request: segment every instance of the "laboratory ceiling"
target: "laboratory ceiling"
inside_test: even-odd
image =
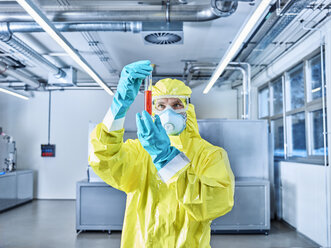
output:
[[[149,59],[155,66],[154,77],[181,77],[186,72],[185,82],[189,83],[191,79],[197,80],[199,84],[206,84],[216,66],[262,0],[166,0],[162,1],[152,0],[147,1],[81,0],[24,0],[33,2],[47,17],[109,87],[116,88],[121,70],[127,64],[135,61]],[[2,0],[0,4],[0,87],[9,87],[18,90],[45,90],[50,81],[49,77],[62,68],[74,67],[77,71],[77,86],[98,86],[92,78],[46,33],[33,20],[16,1]],[[253,78],[298,42],[331,18],[331,0],[272,0],[270,7],[255,24],[253,30],[232,60],[238,62],[247,62],[251,65]],[[242,83],[241,74],[238,70],[227,70],[214,85],[219,86],[225,84],[234,87]],[[26,52],[26,46],[33,50]],[[32,85],[32,88],[27,88],[25,84]]]
[[[254,1],[239,1],[237,9],[232,15],[209,21],[197,22],[183,22],[182,42],[178,44],[160,45],[147,44],[144,40],[146,33],[142,32],[135,33],[131,31],[125,32],[98,31],[78,32],[61,32],[67,39],[107,83],[112,85],[117,84],[119,74],[123,66],[134,61],[148,59],[155,63],[157,74],[174,75],[182,75],[186,60],[211,63],[219,61],[249,15],[253,12],[260,0]],[[25,33],[15,32],[15,36],[22,40],[39,53],[59,67],[74,66],[78,71],[78,81],[92,81],[90,77],[77,65],[49,35],[43,32],[37,32]],[[43,11],[56,10],[90,9],[91,13],[97,9],[101,10],[118,6],[123,7],[137,6],[141,8],[153,6],[164,5],[165,1],[152,0],[148,1],[106,1],[98,0],[94,1],[80,0],[41,0],[35,1]],[[25,65],[25,72],[38,79],[47,80],[48,72],[36,64],[27,57],[16,52],[1,42],[0,49],[4,54],[9,54]],[[14,1],[0,1],[0,13],[20,12],[23,16],[27,16],[26,12]],[[181,5],[185,6],[204,5],[210,4],[210,0],[184,1],[169,1],[172,6]],[[1,22],[6,18],[0,15]]]

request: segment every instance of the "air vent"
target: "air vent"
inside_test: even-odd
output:
[[[157,33],[152,33],[145,36],[145,41],[154,44],[161,45],[165,45],[174,44],[180,42],[182,39],[180,35],[174,33],[164,32],[155,32]]]
[[[142,31],[141,33],[143,38],[146,45],[164,45],[179,44],[183,44],[183,23],[181,22],[166,23],[162,22],[144,22],[142,25]]]

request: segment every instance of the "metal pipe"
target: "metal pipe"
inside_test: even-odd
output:
[[[229,65],[239,65],[239,66],[243,65],[247,67],[246,69],[246,73],[247,81],[243,80],[243,82],[246,82],[246,92],[244,91],[243,93],[245,98],[246,95],[247,97],[247,101],[246,112],[243,113],[245,113],[247,118],[249,119],[250,118],[250,114],[251,96],[251,66],[249,63],[241,62],[230,62]]]
[[[62,70],[43,57],[25,43],[15,36],[13,35],[8,26],[8,23],[0,23],[0,41],[4,42],[5,43],[18,52],[24,55],[29,59],[40,65],[49,71],[53,73],[56,77],[61,78],[65,77],[66,73]]]
[[[283,130],[284,148],[284,159],[287,159],[288,155],[287,134],[287,127],[286,110],[286,106],[283,106],[283,110],[282,114],[283,120]],[[285,75],[282,75],[281,80],[282,78],[282,90],[283,94],[282,101],[284,104],[287,97],[285,86],[286,82],[285,81]]]
[[[188,62],[185,62],[185,65],[183,70],[182,79],[185,80],[186,72],[188,68]]]
[[[223,17],[229,16],[233,13],[234,13],[237,8],[238,4],[238,1],[232,1],[212,0],[211,3],[211,5],[215,12],[216,11],[217,11],[217,15],[219,15]]]
[[[190,73],[188,73],[186,81],[186,82],[188,86],[191,80],[192,80],[193,76],[196,72],[205,71],[211,71],[216,68],[214,67],[209,67],[197,66],[194,66],[190,67],[188,71]]]
[[[113,22],[111,23],[54,23],[57,30],[61,32],[78,32],[99,31],[125,32],[139,33],[142,29],[142,22]],[[24,33],[39,32],[45,32],[37,23],[33,22],[12,22],[8,23],[8,27],[9,31],[13,33],[18,32]]]
[[[242,104],[242,119],[249,119],[249,116],[247,110],[248,110],[247,105],[249,105],[248,99],[246,98],[247,94],[247,84],[248,78],[247,73],[248,75],[247,71],[240,66],[236,66],[237,65],[233,66],[228,66],[224,69],[227,70],[238,70],[242,73],[243,85],[243,89],[242,93],[243,97]],[[229,65],[231,64],[230,62]]]
[[[170,0],[167,0],[166,3],[166,22],[169,23],[170,23],[170,9],[171,5],[170,4]]]
[[[325,192],[327,201],[326,214],[327,218],[327,223],[329,223],[330,210],[330,187],[329,185],[330,181],[328,158],[327,143],[328,135],[327,128],[326,103],[326,97],[325,92],[326,88],[325,80],[324,67],[325,63],[324,58],[325,37],[323,35],[322,37],[322,32],[319,28],[320,34],[321,43],[320,45],[321,67],[321,76],[322,98],[323,106],[322,104],[323,118],[323,151],[324,155],[325,181]],[[329,230],[330,228],[329,224],[327,226],[327,244],[330,244],[330,234]]]
[[[249,63],[239,62],[231,62],[230,61],[229,66],[227,66],[225,70],[238,70],[242,73],[243,81],[243,93],[242,91],[243,99],[243,106],[242,110],[243,110],[242,118],[245,119],[249,119],[250,117],[250,111],[251,101],[250,97],[251,85],[251,67]],[[190,72],[188,74],[186,83],[189,84],[189,83],[192,79],[194,74],[198,71],[213,71],[217,65],[218,64],[210,64],[196,63],[191,65],[191,67],[186,71]],[[246,69],[242,68],[242,66],[246,66]]]
[[[53,22],[99,22],[122,21],[155,21],[166,22],[167,18],[173,22],[177,21],[190,22],[210,21],[222,17],[228,16],[235,12],[238,5],[237,1],[230,1],[212,0],[212,4],[200,5],[170,5],[168,11],[166,5],[120,6],[112,5],[100,7],[88,7],[70,6],[70,10],[59,10],[58,6],[45,6],[43,8],[49,20]],[[0,14],[0,22],[30,22],[34,20],[19,8],[13,8],[11,9],[7,9]]]
[[[24,74],[21,72],[16,70],[11,67],[10,67],[6,64],[2,62],[0,62],[0,74],[4,74],[10,76],[11,76],[29,85],[35,88],[38,87],[39,87],[39,82],[32,79],[28,77]]]
[[[48,144],[50,144],[50,138],[51,122],[51,101],[52,103],[51,98],[51,91],[49,91],[49,104],[48,108],[49,106],[48,111]]]
[[[8,84],[9,85],[5,85],[8,89],[17,90],[15,91],[22,90],[23,90],[27,92],[32,91],[44,92],[57,90],[60,91],[77,90],[105,90],[99,86],[91,87],[74,87],[66,88],[54,86],[48,86],[44,88],[32,89],[27,89],[23,86],[12,86]],[[111,87],[112,90],[116,90],[116,87]],[[2,86],[1,84],[0,89]]]
[[[187,71],[188,71],[188,76],[187,74],[186,81],[186,82],[188,86],[193,77],[196,72],[205,71],[210,71],[210,68],[205,67],[201,66],[194,66],[190,67]]]

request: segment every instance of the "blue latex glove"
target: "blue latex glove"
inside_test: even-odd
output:
[[[156,168],[158,171],[162,168],[177,155],[181,152],[174,147],[170,145],[170,140],[166,132],[161,123],[160,119],[158,115],[155,116],[155,124],[152,119],[152,118],[147,111],[143,111],[142,114],[138,113],[136,115],[136,121],[138,130],[137,132],[139,141],[143,147],[150,155]]]
[[[123,68],[117,89],[111,106],[111,110],[114,117],[114,119],[119,119],[126,116],[125,115],[130,106],[133,102],[137,95],[142,82],[146,77],[146,76],[150,75],[153,69],[150,65],[151,62],[148,59],[143,61],[138,61],[131,64],[127,65]]]

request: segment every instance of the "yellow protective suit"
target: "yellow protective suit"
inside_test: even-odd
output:
[[[210,247],[210,224],[212,220],[230,211],[233,205],[234,185],[234,177],[230,167],[226,151],[221,148],[212,145],[200,137],[193,105],[190,103],[187,114],[187,124],[185,130],[178,136],[170,136],[171,144],[185,154],[192,161],[179,171],[169,180],[165,183],[160,179],[150,156],[143,148],[138,140],[128,140],[123,144],[123,138],[124,129],[109,132],[106,126],[102,123],[98,125],[91,134],[92,152],[89,158],[89,162],[96,174],[100,176],[105,182],[113,187],[123,191],[127,194],[126,208],[121,243],[121,247],[125,248],[138,247],[169,248],[175,247],[202,248]],[[169,88],[176,87],[177,83],[173,84],[169,83]],[[169,89],[165,88],[165,95],[169,95]]]

